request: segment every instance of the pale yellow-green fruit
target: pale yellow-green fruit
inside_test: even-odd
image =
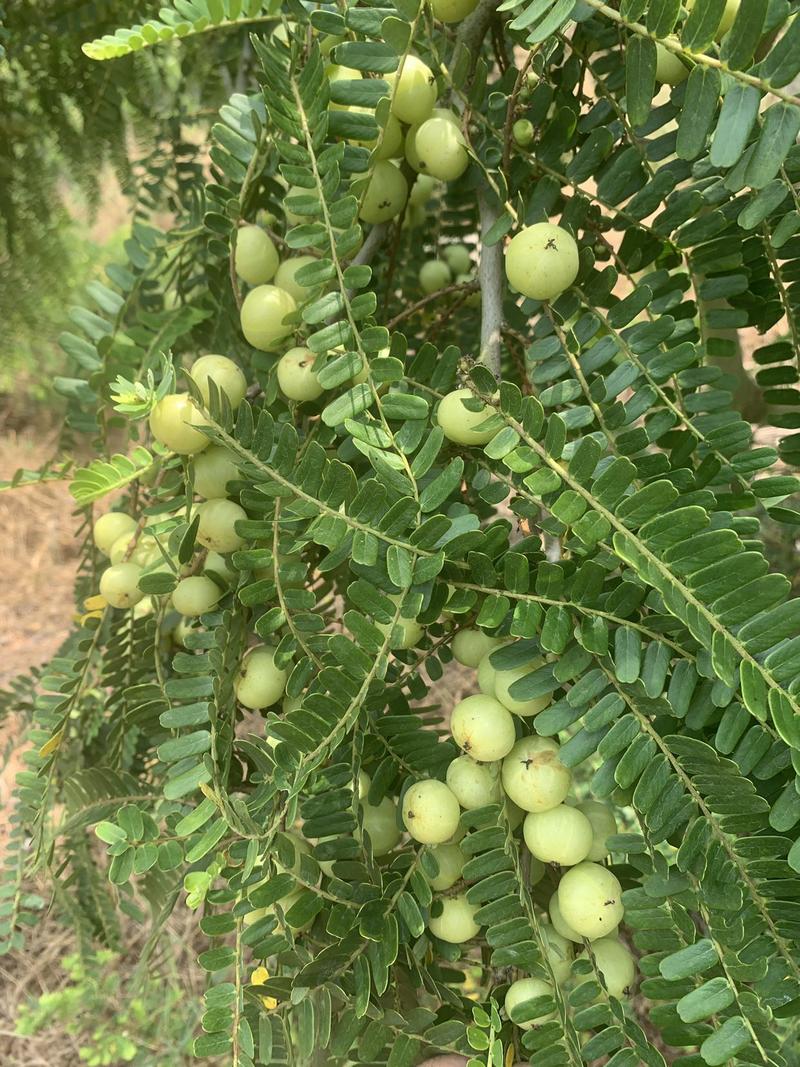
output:
[[[360,80],[364,77],[360,70],[332,63],[326,66],[325,72],[329,82]],[[347,110],[348,105],[330,102],[328,106],[332,110]]]
[[[448,265],[454,275],[459,275],[467,273],[472,269],[472,263],[469,250],[464,244],[448,244],[443,247],[441,253],[442,257]]]
[[[362,140],[354,139],[354,143],[373,149],[375,153],[374,158],[378,160],[386,160],[400,156],[403,152],[404,138],[402,127],[396,117],[390,113],[384,127],[380,128],[377,136],[369,140]],[[352,112],[374,115],[373,109],[354,105],[348,109]]]
[[[94,521],[92,533],[95,545],[104,555],[109,556],[113,545],[123,536],[127,534],[129,541],[137,525],[136,521],[130,516],[120,511],[111,511],[100,516]]]
[[[304,267],[316,261],[315,257],[308,255],[302,255],[285,259],[279,266],[274,278],[274,284],[290,295],[297,305],[302,304],[308,297],[312,290],[300,284],[296,278],[297,273]]]
[[[434,17],[445,23],[453,23],[461,21],[474,10],[477,5],[478,0],[430,0],[432,13]]]
[[[739,10],[740,4],[740,0],[726,0],[725,6],[720,23],[715,35],[717,40],[720,40],[731,28]],[[687,10],[691,12],[694,7],[695,0],[686,0],[686,4]]]
[[[201,451],[209,445],[210,439],[198,431],[195,427],[208,424],[188,393],[166,395],[156,404],[149,416],[149,424],[152,435],[156,440],[167,448],[179,454],[193,454]]]
[[[192,617],[204,614],[212,609],[217,603],[222,595],[222,591],[214,581],[206,576],[196,575],[181,579],[172,593],[172,603],[176,611],[185,616]]]
[[[441,892],[451,888],[461,877],[466,858],[458,844],[450,842],[434,846],[431,849],[440,870],[436,877],[427,879],[433,891]]]
[[[204,572],[212,572],[229,581],[236,577],[237,571],[233,568],[228,560],[221,553],[214,551],[209,551],[206,556],[204,567]]]
[[[412,125],[424,121],[430,114],[436,101],[437,91],[434,75],[428,66],[416,56],[406,55],[401,71],[383,76],[393,87],[391,107],[393,112],[400,121]]]
[[[322,395],[323,389],[314,373],[315,354],[309,349],[304,347],[296,347],[291,349],[282,356],[277,365],[277,378],[279,386],[286,397],[297,402],[311,401]]]
[[[477,629],[468,628],[459,631],[454,637],[451,646],[454,658],[461,664],[474,669],[478,667],[481,660],[499,645],[500,640]]]
[[[587,858],[593,839],[591,824],[585,815],[575,808],[561,804],[544,812],[531,812],[526,815],[523,827],[523,835],[527,846],[532,855],[543,862],[571,866]]]
[[[223,446],[212,445],[194,459],[194,491],[208,500],[226,497],[228,483],[239,478],[238,470],[229,452]]]
[[[209,400],[209,381],[213,381],[218,391],[226,395],[232,409],[236,410],[246,395],[247,381],[242,371],[234,361],[225,356],[209,354],[198,358],[192,366],[189,373],[199,390],[207,407]]]
[[[502,794],[500,775],[500,765],[496,763],[478,763],[467,755],[455,758],[449,765],[446,774],[446,783],[465,810],[471,810],[500,802]]]
[[[450,728],[454,741],[466,754],[481,762],[490,763],[503,759],[512,751],[516,739],[514,723],[511,714],[495,699],[482,694],[477,694],[467,697],[456,704],[451,713]]]
[[[469,903],[464,895],[458,895],[454,897],[442,899],[442,911],[440,915],[429,919],[429,929],[434,936],[448,943],[462,945],[476,937],[481,929],[475,919],[477,908]]]
[[[311,846],[305,839],[298,834],[291,831],[283,831],[283,835],[290,839],[292,845],[295,853],[294,862],[287,869],[275,860],[275,868],[278,873],[290,873],[297,877],[301,874],[302,857],[305,855],[311,855]]]
[[[379,160],[375,165],[362,197],[359,216],[363,221],[373,224],[386,222],[395,217],[404,209],[408,195],[408,184],[404,175],[391,161]]]
[[[592,862],[584,861],[566,871],[562,877],[558,889],[558,903],[561,915],[565,923],[580,935],[591,940],[613,934],[623,917],[622,890],[619,881],[609,869]]]
[[[452,275],[449,267],[443,260],[433,259],[425,262],[421,267],[419,273],[419,284],[424,293],[430,294],[447,286],[452,280]]]
[[[424,207],[434,194],[438,184],[437,180],[433,176],[425,174],[419,174],[412,186],[409,196],[410,205],[414,207]]]
[[[418,162],[417,169],[443,181],[452,181],[460,177],[468,167],[469,159],[465,138],[460,128],[454,123],[442,117],[432,117],[421,124],[414,135],[414,149]]]
[[[237,233],[234,259],[236,272],[243,281],[250,285],[264,284],[272,280],[279,263],[279,255],[271,238],[260,226],[248,225],[240,228]]]
[[[255,909],[243,916],[243,926],[250,926],[265,918],[276,916],[275,905],[271,905]],[[303,890],[299,887],[288,892],[277,902],[285,916],[293,906],[301,897]],[[313,924],[313,918],[300,926],[294,928],[301,932],[306,930]]]
[[[297,226],[312,222],[316,216],[312,215],[300,215],[293,211],[287,204],[288,199],[294,197],[312,197],[318,200],[318,191],[315,189],[311,189],[299,186],[292,186],[287,189],[284,197],[283,208],[287,226]]]
[[[425,224],[427,217],[424,208],[418,205],[408,205],[403,217],[402,230],[409,230],[419,228]]]
[[[222,498],[207,500],[198,507],[199,519],[197,534],[197,541],[206,548],[222,553],[234,552],[244,544],[244,540],[235,530],[235,523],[247,519],[247,513],[241,506],[232,501]]]
[[[485,695],[494,697],[497,672],[490,660],[491,650],[480,659],[477,669],[477,680],[479,688]]]
[[[101,576],[99,586],[100,593],[111,607],[121,609],[129,608],[141,601],[145,594],[138,589],[138,582],[142,572],[141,568],[135,564],[129,562],[113,564],[106,569]]]
[[[690,70],[676,54],[666,48],[656,41],[656,80],[661,84],[676,86],[688,78]]]
[[[515,142],[521,147],[528,147],[534,141],[535,131],[533,125],[528,119],[521,119],[514,122],[512,129],[512,134]]]
[[[507,1015],[511,1020],[511,1013],[517,1006],[527,1001],[531,1001],[543,996],[553,996],[553,987],[542,979],[534,978],[521,978],[510,985],[505,997],[504,1006]],[[555,1016],[551,1011],[528,1021],[514,1024],[525,1030],[532,1029],[535,1025],[543,1023]]]
[[[564,982],[570,977],[573,954],[572,944],[569,939],[560,934],[551,923],[544,922],[541,926],[542,938],[545,944],[545,953],[554,977],[558,985]]]
[[[161,558],[161,554],[157,546],[152,539],[139,538],[129,558],[125,559],[133,536],[129,533],[124,533],[112,546],[109,555],[110,563],[115,564],[123,562],[131,562],[143,568]]]
[[[503,787],[508,797],[526,812],[543,812],[562,804],[568,794],[571,783],[571,773],[559,760],[560,745],[548,737],[528,736],[518,741],[504,760],[502,771]]]
[[[606,842],[608,837],[617,833],[616,818],[610,806],[599,801],[587,800],[577,805],[579,811],[584,814],[592,826],[593,836],[592,845],[586,859],[596,862],[604,859],[610,854]]]
[[[457,830],[460,817],[460,809],[458,800],[446,784],[436,779],[428,779],[412,784],[407,790],[403,798],[402,811],[403,824],[412,838],[423,844],[441,844],[450,840]]]
[[[549,903],[548,908],[550,920],[557,933],[567,940],[577,943],[582,943],[583,937],[565,922],[561,913],[558,900],[558,890],[552,894]]]
[[[243,658],[240,668],[234,683],[234,688],[238,701],[247,708],[258,710],[268,707],[277,702],[284,694],[289,672],[275,665],[275,648],[268,645],[259,645],[249,650]]]
[[[539,659],[518,667],[497,671],[495,675],[495,696],[508,710],[522,717],[533,717],[552,703],[552,694],[545,694],[541,696],[524,700],[519,700],[511,695],[510,689],[513,684],[543,665],[545,660]]]
[[[636,966],[634,958],[625,945],[614,937],[602,937],[592,942],[591,951],[595,958],[595,962],[610,995],[619,999],[629,992],[634,983],[636,975]]]
[[[369,836],[374,856],[378,857],[386,854],[396,847],[401,838],[401,831],[397,824],[397,812],[395,803],[391,797],[385,796],[377,806],[366,803],[361,804],[363,827]]]
[[[452,391],[444,396],[437,409],[437,422],[449,440],[457,444],[478,446],[487,444],[498,433],[497,428],[482,429],[481,425],[493,414],[493,409],[484,404],[478,411],[469,410],[462,401],[476,399],[471,391],[465,387]]]
[[[376,627],[386,636],[390,638],[389,648],[393,650],[401,650],[415,647],[424,633],[423,627],[414,619],[408,619],[401,617],[394,623],[375,622]],[[388,596],[396,604],[402,599],[396,595]]]
[[[270,284],[256,287],[249,292],[243,302],[241,310],[241,323],[242,331],[246,339],[253,347],[262,351],[271,351],[286,337],[293,332],[294,326],[286,320],[296,311],[296,304],[289,292]]]
[[[511,286],[525,296],[539,300],[552,300],[571,286],[577,276],[579,268],[579,257],[577,244],[571,234],[561,227],[550,223],[536,223],[521,230],[514,236],[506,248],[505,257],[506,275]]]

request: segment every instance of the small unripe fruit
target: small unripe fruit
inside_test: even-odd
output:
[[[460,817],[460,808],[456,797],[445,783],[434,779],[429,779],[412,784],[404,795],[402,809],[403,822],[411,837],[422,844],[441,844],[450,840],[457,830]]]
[[[131,545],[132,533],[125,533],[115,541],[109,554],[110,563],[114,564],[125,562],[133,563],[143,568],[161,558],[160,551],[152,539],[139,539],[129,557],[125,558]]]
[[[212,499],[223,498],[227,495],[227,484],[239,477],[238,470],[229,452],[223,446],[212,445],[194,459],[194,488],[197,493],[208,500]]]
[[[98,517],[93,526],[93,539],[96,546],[104,555],[109,556],[112,548],[116,541],[127,534],[129,541],[137,525],[136,521],[130,516],[122,512],[112,511]]]
[[[206,420],[187,393],[166,395],[156,404],[149,416],[149,426],[154,438],[167,448],[179,454],[193,454],[201,451],[209,445],[210,439],[193,427],[206,424]]]
[[[222,553],[232,552],[241,547],[244,541],[236,532],[235,523],[247,519],[247,514],[241,506],[230,500],[220,498],[208,500],[198,508],[200,518],[197,533],[197,541],[206,548]]]
[[[549,903],[548,908],[550,920],[557,933],[568,940],[577,943],[583,943],[583,937],[565,922],[561,913],[558,900],[558,890],[552,894]]]
[[[545,952],[554,977],[559,984],[564,982],[570,977],[573,954],[571,942],[556,930],[552,923],[542,923],[541,928],[542,938],[545,944]]]
[[[470,810],[501,802],[500,765],[479,763],[467,756],[459,756],[449,764],[446,775],[447,784],[465,810]]]
[[[688,78],[690,70],[676,54],[666,48],[656,41],[656,82],[676,87]]]
[[[514,122],[512,129],[512,134],[516,144],[522,147],[527,147],[532,144],[535,136],[535,131],[532,123],[526,119],[521,119]]]
[[[429,919],[429,929],[434,936],[445,942],[462,945],[476,937],[480,929],[475,920],[475,913],[477,908],[469,903],[464,895],[459,895],[455,897],[442,899],[442,911],[440,915]]]
[[[361,807],[363,820],[363,828],[369,835],[373,853],[377,857],[387,854],[400,842],[401,832],[397,824],[397,815],[395,803],[391,797],[385,796],[378,805],[363,803]]]
[[[498,433],[498,428],[478,428],[494,414],[493,409],[484,404],[479,411],[469,410],[462,401],[476,399],[470,389],[462,388],[447,393],[440,402],[437,411],[437,422],[449,440],[459,444],[479,446],[487,443]]]
[[[576,807],[586,816],[592,826],[593,836],[592,846],[586,858],[591,861],[597,862],[606,858],[609,852],[606,842],[608,837],[617,833],[617,828],[615,816],[609,805],[593,800],[588,800],[581,803]]]
[[[212,609],[220,599],[222,592],[218,585],[210,578],[203,576],[196,575],[184,578],[178,583],[172,594],[172,603],[176,611],[185,616],[192,617],[204,614]]]
[[[466,861],[466,857],[457,843],[444,843],[432,847],[431,851],[435,858],[439,868],[439,874],[434,878],[429,878],[429,884],[434,891],[441,892],[451,888],[460,878]]]
[[[636,975],[636,965],[633,957],[624,944],[614,937],[602,937],[592,942],[591,951],[595,958],[595,962],[609,994],[619,999],[628,992],[634,983]]]
[[[359,216],[363,221],[374,224],[388,221],[401,213],[408,197],[408,184],[405,177],[394,163],[381,159],[375,165],[361,201]]]
[[[448,244],[443,247],[441,255],[455,276],[468,273],[472,268],[472,263],[469,250],[464,244]]]
[[[327,78],[329,82],[361,80],[364,76],[360,70],[342,65],[331,63],[326,65],[325,72]],[[331,102],[329,102],[328,109],[335,110],[347,110],[348,105]]]
[[[299,402],[311,401],[318,398],[324,391],[314,372],[315,355],[310,349],[303,347],[295,347],[286,352],[277,363],[277,378],[279,386],[287,398]]]
[[[244,299],[241,310],[241,328],[246,339],[253,347],[262,351],[270,351],[294,330],[294,326],[285,320],[296,311],[296,303],[290,294],[274,285],[261,285],[251,290]]]
[[[452,275],[447,263],[437,258],[424,263],[419,272],[419,283],[424,293],[431,294],[448,285],[452,280]]]
[[[454,123],[442,117],[432,117],[420,125],[414,136],[414,149],[418,162],[418,170],[431,175],[443,181],[452,181],[460,177],[468,167],[469,159],[465,138],[460,128]]]
[[[477,5],[478,0],[431,0],[431,9],[434,17],[445,23],[453,23],[461,21],[474,10]]]
[[[523,833],[526,844],[532,855],[545,863],[555,863],[563,865],[573,865],[585,859],[591,847],[593,838],[591,824],[585,815],[575,808],[562,804],[543,812],[531,812],[525,817]]]
[[[316,261],[315,257],[307,255],[301,255],[284,260],[279,266],[274,278],[274,285],[288,293],[298,305],[304,302],[312,290],[300,284],[296,279],[297,273],[304,267]]]
[[[725,7],[717,30],[714,37],[719,41],[730,30],[738,13],[740,5],[740,0],[726,0]],[[686,0],[686,6],[688,11],[692,11],[695,4],[695,0]]]
[[[519,740],[503,761],[502,780],[505,792],[519,807],[528,812],[545,812],[562,803],[568,794],[571,783],[571,773],[558,759],[559,745],[549,738],[530,736]]]
[[[99,588],[100,593],[112,608],[127,609],[138,603],[146,595],[138,589],[138,582],[142,572],[140,567],[135,564],[129,562],[111,565],[104,571],[100,579]]]
[[[437,180],[432,175],[420,174],[417,178],[412,187],[409,196],[409,202],[411,206],[424,206],[432,196],[438,184]]]
[[[514,236],[506,248],[505,261],[507,278],[512,287],[525,296],[538,300],[552,300],[571,286],[577,276],[579,268],[578,248],[573,236],[561,227],[548,223],[539,223],[522,229]]]
[[[228,581],[232,579],[236,576],[237,572],[223,555],[215,551],[208,551],[204,565],[204,572],[212,572],[217,574],[223,579]]]
[[[315,215],[300,215],[293,211],[288,205],[287,201],[292,198],[309,197],[318,200],[319,195],[316,188],[312,189],[296,186],[291,186],[287,191],[284,197],[283,206],[284,214],[287,225],[291,227],[310,223],[314,221]]]
[[[553,990],[549,983],[537,978],[524,978],[516,981],[510,985],[505,997],[504,1006],[507,1015],[511,1019],[511,1014],[515,1007],[527,1001],[531,1001],[543,996],[553,996]],[[515,1024],[525,1031],[554,1017],[551,1011],[528,1021]]]
[[[521,700],[511,695],[510,689],[513,684],[543,665],[544,661],[539,659],[515,668],[497,671],[495,677],[495,696],[510,711],[522,717],[533,717],[552,703],[552,694],[548,693],[542,696]]]
[[[247,389],[247,381],[242,371],[234,361],[225,356],[209,354],[201,357],[194,362],[189,373],[199,390],[207,407],[209,402],[209,381],[213,381],[219,393],[224,393],[227,397],[231,407],[235,411],[245,397]]]
[[[236,274],[249,285],[259,285],[271,281],[279,265],[279,256],[274,244],[267,233],[258,226],[248,225],[240,228],[236,236],[235,259]]]
[[[284,694],[289,672],[276,666],[274,646],[260,645],[251,649],[244,657],[234,684],[235,693],[239,702],[246,707],[255,710],[261,710],[277,702]]]
[[[592,862],[586,861],[571,868],[562,876],[558,889],[558,905],[564,922],[580,935],[591,940],[612,934],[622,920],[624,909],[621,899],[622,891],[619,881],[609,869]]]
[[[450,724],[452,736],[458,746],[475,760],[488,763],[502,759],[512,750],[516,738],[514,723],[510,713],[495,699],[478,693],[461,701],[452,710]]]
[[[500,640],[477,629],[465,629],[460,631],[454,636],[451,647],[455,659],[462,665],[473,668],[477,668],[482,658],[498,646]]]
[[[422,123],[430,114],[436,101],[437,91],[434,75],[428,66],[416,56],[406,55],[401,72],[383,76],[393,85],[394,90],[391,100],[391,108],[396,117],[402,122],[409,124]]]
[[[495,689],[497,672],[491,662],[490,657],[492,649],[483,656],[479,662],[477,670],[477,681],[481,692],[488,696],[495,697]]]

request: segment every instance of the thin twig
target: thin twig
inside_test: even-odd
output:
[[[485,237],[499,217],[499,209],[488,197],[482,188],[478,195],[481,231],[481,251],[479,273],[481,292],[481,318],[480,361],[485,364],[499,381],[500,376],[501,334],[503,319],[504,266],[502,242],[498,241],[491,245],[485,244]]]

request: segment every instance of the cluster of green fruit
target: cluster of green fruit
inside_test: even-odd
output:
[[[469,249],[465,245],[453,243],[443,246],[441,258],[428,259],[421,267],[418,276],[420,287],[425,294],[433,294],[453,283],[462,284],[474,281],[473,266]],[[480,292],[473,292],[466,300],[467,306],[474,307],[480,305]]]

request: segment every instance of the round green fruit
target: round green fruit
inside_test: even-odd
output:
[[[563,803],[571,786],[571,772],[558,760],[559,744],[547,737],[529,736],[518,741],[503,761],[502,776],[503,787],[508,797],[526,812],[545,812]]]
[[[442,249],[442,257],[449,267],[454,275],[459,275],[468,273],[472,268],[472,263],[469,250],[464,244],[447,244]]]
[[[731,28],[739,10],[740,4],[740,0],[726,0],[720,23],[715,34],[715,38],[719,41]],[[695,4],[695,0],[686,0],[686,7],[690,13],[693,9]]]
[[[563,921],[581,936],[591,940],[613,934],[622,919],[624,910],[621,898],[622,890],[619,881],[609,869],[592,862],[585,861],[571,868],[562,876],[558,889],[558,904]]]
[[[279,266],[274,278],[274,285],[288,293],[298,306],[308,298],[313,289],[304,286],[297,281],[296,275],[304,267],[316,262],[316,258],[309,255],[301,255],[284,260]]]
[[[386,636],[390,638],[389,646],[390,650],[405,650],[416,646],[424,633],[423,627],[414,619],[408,619],[401,617],[394,623],[387,623],[375,622],[376,627]],[[396,595],[390,595],[389,599],[398,604],[401,598]]]
[[[179,454],[193,454],[201,451],[209,445],[209,439],[194,427],[207,424],[206,420],[187,393],[165,395],[155,406],[149,415],[149,425],[153,437],[165,447]]]
[[[476,937],[479,932],[480,928],[475,919],[475,913],[477,908],[469,903],[464,895],[460,894],[454,897],[441,899],[442,911],[438,916],[429,918],[429,931],[437,938],[448,943],[462,945]]]
[[[460,810],[458,800],[446,784],[435,779],[429,779],[412,784],[403,796],[402,813],[403,823],[411,837],[423,844],[441,844],[450,840],[458,829]]]
[[[570,866],[580,862],[586,858],[592,845],[593,837],[591,824],[586,816],[576,808],[562,804],[543,812],[531,812],[526,815],[523,827],[524,840],[531,854],[543,862]]]
[[[545,944],[545,953],[555,980],[559,984],[564,982],[570,977],[573,954],[572,944],[569,939],[560,934],[551,923],[544,922],[541,926],[542,938]]]
[[[419,174],[411,188],[409,196],[409,202],[412,207],[424,207],[432,197],[437,187],[438,183],[433,176],[424,174]]]
[[[112,547],[121,537],[127,536],[129,541],[137,526],[136,521],[130,516],[122,512],[112,511],[98,517],[94,523],[92,532],[95,545],[106,556],[110,555]]]
[[[296,303],[290,294],[274,285],[262,285],[251,290],[244,299],[241,310],[241,328],[246,339],[253,347],[262,351],[272,351],[279,342],[293,332],[294,326],[285,320],[296,311]]]
[[[249,650],[243,658],[234,686],[237,699],[245,707],[255,710],[261,710],[277,702],[284,694],[289,673],[275,665],[275,648],[268,645],[259,645]]]
[[[526,119],[521,119],[514,122],[512,129],[512,133],[515,143],[521,147],[527,147],[532,144],[535,136],[535,130],[532,123]]]
[[[514,724],[511,714],[495,699],[479,693],[466,698],[456,704],[451,713],[450,727],[453,738],[461,750],[481,763],[490,763],[504,758],[512,751],[516,737]]]
[[[457,843],[444,843],[432,847],[430,850],[436,860],[439,870],[436,877],[427,879],[433,891],[441,892],[450,889],[461,877],[466,858],[460,847]]]
[[[298,214],[291,209],[286,201],[295,197],[312,197],[318,200],[318,193],[316,189],[310,189],[298,186],[292,186],[287,189],[284,197],[283,206],[284,215],[286,220],[287,226],[291,227],[313,222],[315,215],[302,215]]]
[[[408,196],[408,184],[405,177],[394,163],[386,160],[379,160],[375,165],[363,195],[359,215],[363,221],[373,224],[386,222],[400,214],[405,206]]]
[[[227,497],[227,484],[239,477],[238,469],[227,449],[219,445],[212,445],[194,459],[194,491],[208,500]]]
[[[462,401],[476,399],[468,388],[460,388],[452,391],[444,396],[438,405],[437,414],[437,421],[447,438],[454,443],[470,446],[481,446],[487,444],[498,433],[497,428],[486,429],[482,426],[494,412],[488,405],[482,405],[479,411],[469,410]]]
[[[483,656],[479,662],[477,670],[477,680],[479,688],[484,695],[495,697],[495,688],[497,672],[490,660],[492,649]]]
[[[419,284],[424,293],[431,294],[447,286],[452,280],[452,275],[449,267],[443,260],[435,259],[425,262],[419,270]]]
[[[231,407],[235,411],[245,397],[247,389],[247,381],[242,371],[234,361],[224,356],[211,354],[198,358],[192,366],[189,373],[199,390],[207,407],[210,393],[209,382],[213,381],[219,393],[224,393],[227,397]]]
[[[453,23],[461,21],[474,10],[479,0],[430,0],[432,13],[434,17],[445,23]]]
[[[570,233],[561,227],[548,223],[538,223],[520,230],[512,239],[506,248],[505,259],[506,275],[511,286],[525,296],[538,300],[552,300],[571,286],[577,276],[579,268],[578,246]]]
[[[551,895],[548,908],[550,920],[557,933],[567,940],[577,943],[583,943],[583,937],[565,922],[561,913],[558,900],[558,890]]]
[[[361,807],[363,828],[369,836],[374,856],[379,857],[386,854],[396,847],[401,838],[401,831],[397,824],[397,812],[395,803],[391,797],[385,796],[378,805],[372,805],[368,803],[362,803]]]
[[[125,533],[115,541],[109,554],[110,563],[131,562],[143,568],[161,558],[161,554],[157,546],[152,539],[142,537],[136,544],[130,556],[125,559],[131,544],[132,533]]]
[[[222,498],[208,500],[198,507],[199,521],[197,532],[197,541],[206,548],[221,553],[233,552],[244,544],[244,540],[236,533],[235,523],[247,519],[247,514],[241,506],[232,501]]]
[[[459,127],[453,122],[443,117],[436,116],[428,119],[419,126],[414,135],[414,149],[418,163],[417,169],[442,181],[453,181],[460,177],[468,167],[469,156],[464,135]]]
[[[499,803],[502,795],[499,763],[487,764],[479,763],[467,756],[459,756],[448,765],[446,776],[447,784],[463,809],[470,810]]]
[[[204,572],[209,573],[214,573],[226,581],[230,581],[236,577],[237,573],[236,569],[232,567],[228,559],[220,553],[215,551],[209,551],[206,556],[204,567]]]
[[[607,990],[610,995],[619,999],[629,992],[634,983],[636,975],[636,967],[634,959],[627,947],[614,937],[602,937],[592,942],[591,951],[594,956],[596,965],[602,977]]]
[[[329,83],[334,83],[338,81],[346,81],[361,80],[363,76],[361,71],[357,69],[333,63],[326,65],[325,72]],[[328,106],[330,110],[348,110],[348,105],[330,102]]]
[[[552,703],[552,694],[521,700],[514,697],[510,694],[510,689],[515,683],[545,664],[543,659],[537,659],[521,666],[505,670],[497,671],[495,675],[495,696],[508,710],[522,717],[533,717]]]
[[[437,91],[434,75],[428,66],[416,56],[406,55],[401,71],[383,77],[394,87],[391,102],[392,111],[400,121],[411,125],[423,122],[430,114],[436,101]]]
[[[516,981],[510,985],[505,997],[504,1006],[507,1016],[511,1019],[512,1013],[517,1006],[544,996],[553,997],[553,989],[549,983],[537,978],[523,978]],[[525,1030],[532,1029],[535,1025],[543,1023],[554,1017],[554,1013],[550,1012],[527,1021],[514,1024]]]
[[[303,347],[293,347],[282,356],[277,365],[277,378],[279,386],[288,399],[298,402],[312,401],[321,396],[324,390],[314,373],[315,355],[310,349]]]
[[[499,645],[499,639],[487,634],[480,630],[468,628],[460,631],[454,636],[451,646],[454,657],[458,663],[474,669],[478,667],[480,660]]]
[[[172,594],[172,605],[182,615],[189,617],[195,617],[209,612],[218,602],[222,594],[220,587],[211,579],[205,576],[196,575],[184,578],[179,581]]]
[[[678,55],[656,42],[656,80],[661,84],[676,86],[680,84],[688,78],[690,71]]]
[[[100,579],[99,588],[100,593],[110,606],[120,609],[126,609],[132,607],[140,601],[146,595],[138,589],[138,583],[143,570],[135,564],[127,562],[110,565],[103,573]]]
[[[592,826],[593,838],[592,845],[586,858],[591,861],[597,862],[607,858],[609,851],[606,842],[608,837],[617,833],[617,826],[614,814],[610,806],[604,803],[592,800],[587,800],[577,805],[579,811],[583,813]]]
[[[243,281],[250,285],[260,285],[271,281],[278,267],[279,256],[274,244],[268,234],[260,226],[248,225],[240,228],[237,233],[234,259],[236,272]]]

